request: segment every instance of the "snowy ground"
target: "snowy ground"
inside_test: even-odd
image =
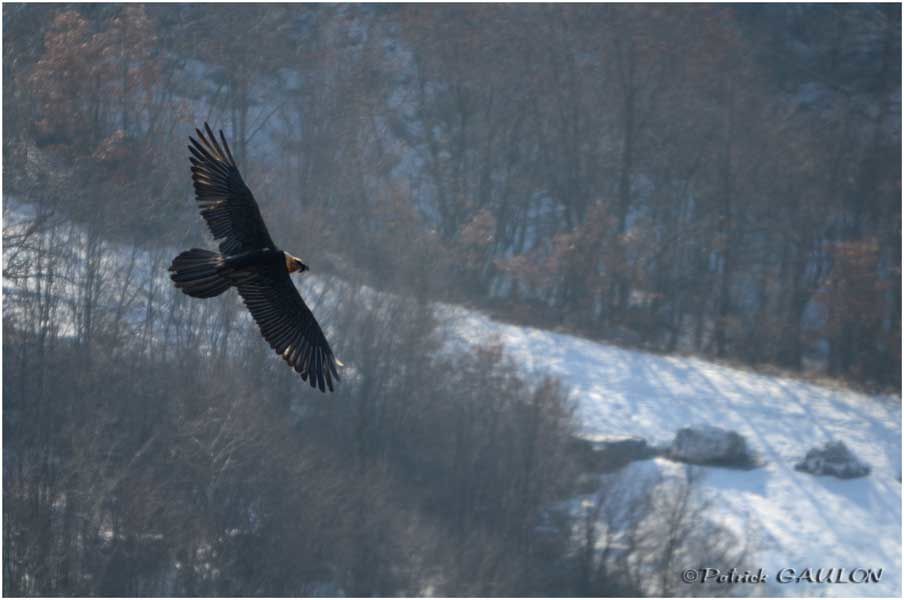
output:
[[[600,344],[572,336],[496,322],[485,316],[459,307],[442,306],[440,314],[459,343],[486,343],[494,339],[530,374],[556,376],[572,388],[583,433],[587,437],[634,434],[656,443],[669,442],[677,429],[685,425],[709,424],[738,431],[767,464],[751,471],[707,467],[703,486],[728,526],[746,523],[757,543],[756,562],[773,578],[780,568],[884,568],[881,583],[865,585],[770,584],[762,593],[773,595],[840,595],[901,596],[901,403],[898,397],[872,397],[842,389],[831,389],[791,379],[760,375],[694,358],[659,356]],[[794,465],[811,447],[837,438],[874,469],[868,477],[850,480],[814,476],[793,470]],[[659,459],[631,465],[628,469],[658,469],[666,473],[676,465]]]
[[[896,397],[871,397],[845,390],[825,388],[795,380],[765,376],[692,358],[659,356],[627,350],[553,332],[498,323],[481,314],[459,307],[439,305],[437,312],[452,334],[453,344],[500,342],[510,356],[530,374],[555,376],[571,388],[578,406],[578,418],[585,436],[638,435],[657,445],[669,442],[680,426],[706,423],[740,432],[766,465],[750,471],[708,468],[704,484],[725,524],[736,528],[745,523],[757,545],[759,565],[772,575],[782,568],[884,568],[881,584],[859,586],[790,584],[768,588],[771,595],[846,595],[901,596],[901,400]],[[868,477],[845,481],[797,472],[792,466],[812,447],[834,439],[841,440],[873,469]],[[639,471],[655,469],[667,475],[677,465],[658,459],[628,466]],[[308,278],[305,297],[316,299],[323,282]],[[69,298],[73,293],[62,280],[59,293]],[[22,291],[4,280],[5,294]],[[137,273],[136,278],[146,279],[149,274]],[[16,307],[8,302],[4,311]]]

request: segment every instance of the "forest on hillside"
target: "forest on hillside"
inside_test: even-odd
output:
[[[467,304],[507,320],[659,352],[689,352],[754,366],[828,375],[854,384],[901,391],[901,14],[899,5],[220,5],[3,4],[3,587],[6,595],[671,595],[690,591],[667,577],[681,560],[743,560],[746,544],[705,521],[692,474],[682,483],[652,489],[626,513],[607,501],[625,490],[607,489],[582,517],[553,509],[582,486],[571,398],[560,381],[527,381],[492,342],[463,354],[447,353],[431,302]],[[309,263],[316,278],[300,285],[343,361],[353,367],[333,397],[314,394],[272,355],[234,296],[195,302],[173,289],[164,272],[179,249],[211,245],[190,188],[187,138],[204,120],[223,130],[276,240]]]
[[[900,386],[900,11],[896,6],[657,7],[623,6],[510,7],[278,6],[232,8],[93,5],[69,8],[9,5],[4,12],[4,143],[6,195],[34,201],[77,221],[103,220],[105,234],[154,245],[195,239],[184,149],[186,137],[204,118],[227,130],[245,174],[283,239],[303,241],[303,252],[321,272],[362,271],[375,284],[495,308],[508,318],[663,351],[690,351],[749,363],[815,370],[864,383]]]

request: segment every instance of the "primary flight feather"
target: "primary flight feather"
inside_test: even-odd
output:
[[[290,278],[291,273],[303,273],[309,268],[298,258],[278,248],[271,239],[255,199],[243,181],[222,131],[218,140],[205,122],[205,132],[196,129],[198,139],[190,137],[191,169],[196,197],[201,213],[215,239],[220,240],[219,252],[194,248],[174,258],[169,270],[175,286],[194,298],[211,298],[235,286],[258,326],[264,338],[281,357],[313,387],[333,391],[333,381],[339,381],[337,366],[343,366],[335,357],[322,330]]]

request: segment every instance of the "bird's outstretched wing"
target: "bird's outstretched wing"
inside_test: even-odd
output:
[[[221,147],[209,126],[205,123],[206,134],[197,128],[198,139],[190,138],[191,168],[195,191],[201,214],[207,223],[215,239],[222,240],[219,247],[223,254],[229,255],[252,250],[275,247],[260,213],[259,208],[251,192],[243,181],[224,136],[220,130]]]
[[[260,328],[262,335],[274,350],[312,386],[324,391],[326,385],[333,392],[333,380],[339,381],[337,361],[319,325],[284,269],[267,267],[245,275],[236,285],[243,300]]]

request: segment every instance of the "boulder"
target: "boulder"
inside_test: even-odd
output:
[[[870,472],[870,467],[855,456],[842,441],[832,441],[822,446],[810,449],[802,461],[795,465],[796,470],[817,475],[829,475],[845,479],[867,476]]]
[[[597,457],[599,471],[610,472],[621,468],[631,462],[649,459],[658,455],[658,451],[654,448],[643,438],[635,436],[626,437],[610,437],[594,441],[594,451]]]
[[[623,467],[632,461],[649,459],[659,454],[657,450],[651,446],[642,438],[634,436],[614,436],[591,440],[572,438],[571,450],[583,470],[594,473],[614,471]]]
[[[745,439],[739,433],[712,426],[702,426],[682,428],[678,431],[668,451],[668,457],[673,460],[692,464],[720,466],[749,469],[758,466],[756,458],[749,449]]]

